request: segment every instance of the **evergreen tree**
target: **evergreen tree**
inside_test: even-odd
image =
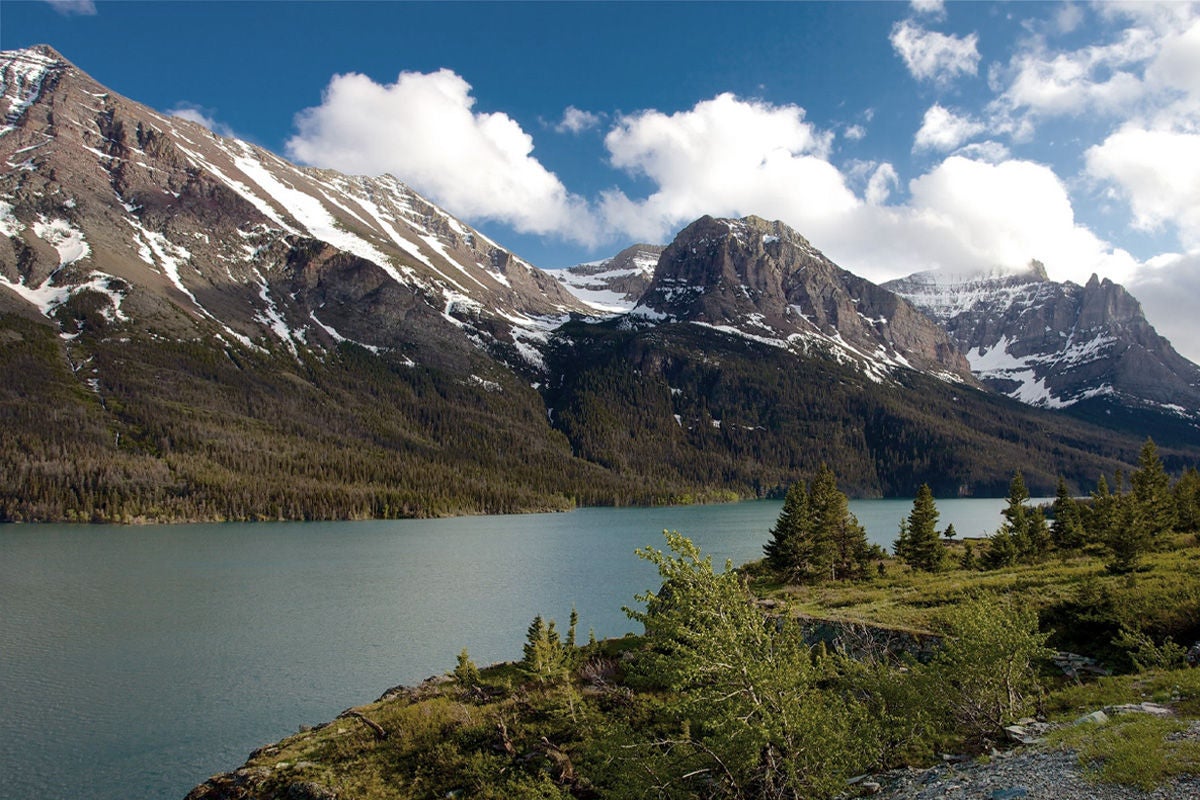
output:
[[[763,549],[768,565],[776,572],[788,580],[798,580],[801,576],[797,566],[807,560],[802,551],[810,541],[809,523],[808,495],[804,481],[794,482],[787,492],[781,512],[770,532],[771,537]]]
[[[566,644],[569,653],[573,653],[576,647],[576,632],[579,618],[576,608],[572,605],[569,621],[569,626]]]
[[[567,657],[554,621],[546,623],[541,615],[536,615],[527,630],[527,641],[523,648],[522,666],[525,672],[542,684],[550,684],[557,683],[564,679],[567,666]]]
[[[863,577],[870,558],[865,530],[849,510],[849,499],[838,489],[835,474],[823,463],[811,485],[809,496],[809,507],[813,536],[819,554],[814,560],[814,566],[833,580]]]
[[[1194,466],[1185,471],[1174,485],[1172,493],[1176,509],[1177,529],[1181,531],[1195,531],[1200,530],[1200,474]]]
[[[1090,542],[1104,544],[1111,524],[1117,497],[1111,494],[1105,477],[1102,473],[1098,478],[1097,487],[1091,494],[1091,501],[1088,506],[1087,513],[1084,518],[1086,535]]]
[[[470,691],[480,683],[479,671],[469,655],[468,651],[465,647],[457,657],[457,664],[453,674],[461,689],[466,692]]]
[[[1011,534],[1003,526],[990,537],[987,548],[982,555],[982,565],[988,569],[998,569],[1016,564],[1018,553]]]
[[[1052,537],[1046,522],[1044,511],[1039,507],[1035,507],[1028,512],[1026,519],[1026,537],[1031,549],[1028,557],[1032,559],[1041,559],[1048,553],[1052,545]]]
[[[783,506],[764,551],[768,564],[787,581],[805,582],[863,577],[871,556],[865,531],[849,510],[848,497],[838,490],[834,473],[823,464],[808,490],[801,480],[790,487]]]
[[[1148,528],[1147,533],[1153,541],[1174,531],[1176,520],[1176,505],[1172,496],[1169,478],[1158,455],[1156,446],[1152,439],[1147,439],[1142,448],[1139,458],[1139,469],[1132,474],[1131,479],[1132,488],[1131,497],[1133,502],[1139,506],[1137,515]]]
[[[1131,572],[1137,569],[1143,556],[1154,548],[1154,544],[1143,505],[1134,501],[1132,496],[1122,496],[1117,498],[1113,507],[1103,541],[1109,553],[1109,558],[1106,564],[1108,570],[1118,574]]]
[[[1082,518],[1078,504],[1068,491],[1064,478],[1059,476],[1055,500],[1052,507],[1054,518],[1051,528],[1051,536],[1054,546],[1060,550],[1077,550],[1084,545],[1085,534]]]
[[[945,555],[945,547],[935,527],[939,516],[932,493],[928,484],[922,484],[914,500],[912,510],[901,527],[901,535],[895,545],[897,556],[914,569],[933,572],[940,569]]]
[[[951,523],[945,529],[942,534],[944,538],[948,541],[953,541],[957,534],[953,524]]]
[[[972,543],[968,541],[964,543],[964,549],[960,561],[960,565],[963,569],[974,570],[978,568],[978,563]]]

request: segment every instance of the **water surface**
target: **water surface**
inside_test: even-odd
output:
[[[0,776],[0,798],[7,800],[175,800],[211,774],[239,766],[250,750],[373,699],[389,687],[449,671],[464,645],[478,664],[519,658],[526,628],[535,614],[556,618],[563,628],[573,605],[580,612],[580,638],[618,636],[635,628],[622,611],[634,594],[657,586],[655,570],[632,554],[640,546],[663,547],[662,529],[680,530],[721,563],[757,559],[780,508],[778,500],[725,505],[651,509],[586,509],[564,514],[344,523],[273,523],[125,527],[48,525],[0,526]],[[984,533],[997,527],[1003,500],[939,500],[940,526],[953,522],[962,537]],[[890,546],[910,501],[868,500],[851,503],[873,542]]]

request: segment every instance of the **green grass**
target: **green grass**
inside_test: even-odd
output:
[[[1188,722],[1142,714],[1123,714],[1104,723],[1084,723],[1061,729],[1053,733],[1049,740],[1051,744],[1068,747],[1078,752],[1080,762],[1086,769],[1086,774],[1094,780],[1133,786],[1149,791],[1176,777],[1194,774],[1200,770],[1200,740],[1172,740],[1172,735],[1181,733],[1189,728]]]

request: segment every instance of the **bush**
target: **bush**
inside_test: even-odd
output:
[[[932,682],[940,691],[945,713],[971,745],[985,745],[1000,738],[1006,725],[1026,715],[1035,708],[1044,693],[1038,677],[1040,664],[1054,655],[1045,645],[1048,635],[1039,632],[1036,611],[1015,601],[986,596],[954,608],[945,615],[947,638],[930,663]]]

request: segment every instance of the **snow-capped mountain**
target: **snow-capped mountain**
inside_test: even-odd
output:
[[[393,177],[352,177],[329,171],[297,167],[252,144],[217,135],[195,123],[163,115],[105,89],[48,46],[0,53],[0,231],[0,306],[16,309],[25,303],[51,319],[73,296],[104,295],[108,319],[174,320],[174,329],[199,320],[227,339],[262,347],[271,340],[288,349],[331,346],[345,339],[418,358],[445,356],[448,342],[468,341],[499,353],[511,362],[541,362],[537,350],[547,331],[570,313],[590,310],[551,278],[432,204]]]
[[[1134,459],[1140,439],[1027,407],[978,389],[967,359],[947,334],[905,300],[836,266],[797,233],[778,222],[701,218],[665,248],[638,244],[610,260],[550,275],[525,262],[390,177],[358,177],[293,165],[261,148],[153,110],[102,87],[48,46],[0,53],[0,383],[0,519],[62,520],[360,518],[569,508],[578,504],[675,502],[678,498],[769,494],[828,462],[859,492],[908,495],[924,481],[961,495],[1002,490],[1014,465],[1029,466],[1027,480],[1046,489],[1059,471],[1077,481]]]
[[[902,298],[835,265],[801,235],[784,224],[751,216],[743,219],[701,218],[684,229],[661,254],[652,282],[630,315],[648,321],[685,321],[718,329],[804,354],[828,356],[845,363],[853,363],[877,381],[899,367],[973,383],[967,363],[945,334]]]
[[[1200,368],[1180,355],[1148,323],[1137,300],[1118,284],[1094,276],[1084,285],[1051,281],[1041,263],[1033,261],[1026,270],[955,276],[928,271],[882,284],[907,299],[943,327],[970,362],[972,371],[987,387],[1032,405],[1059,410],[1099,399],[1129,408],[1152,409],[1185,418],[1200,419]]]
[[[554,272],[554,276],[574,295],[591,306],[602,315],[628,312],[636,305],[652,281],[655,269],[664,247],[660,245],[637,244],[623,250],[611,258],[575,266]]]

